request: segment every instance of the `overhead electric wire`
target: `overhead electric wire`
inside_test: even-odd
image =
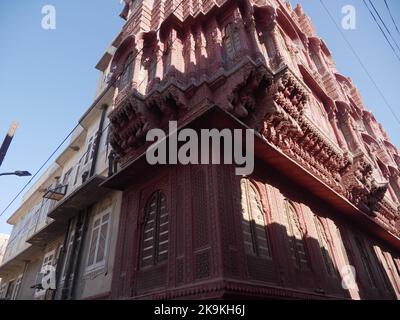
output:
[[[400,51],[400,48],[396,40],[393,36],[390,30],[387,26],[386,24],[379,13],[375,6],[371,0],[369,0],[369,2],[383,25],[390,37],[396,46],[399,51]]]
[[[71,136],[75,130],[80,126],[79,122],[68,134],[40,167],[33,175],[31,178],[13,198],[5,208],[0,214],[0,218],[8,209],[18,198],[27,187],[34,179],[57,152]],[[107,87],[97,99],[101,99],[105,94],[111,86],[115,85],[117,80],[116,78],[110,83],[109,83]],[[143,46],[136,54],[130,63],[123,67],[122,73],[135,61],[140,52],[144,50]],[[182,4],[184,0],[181,0],[180,2],[170,14],[174,14],[176,11]],[[158,29],[154,33],[158,33],[161,27],[161,23]],[[108,128],[110,124],[109,123],[102,132],[104,132]],[[141,85],[144,80],[142,80]]]
[[[373,18],[375,22],[380,30],[382,34],[391,48],[393,52],[399,61],[400,63],[400,58],[399,54],[398,54],[384,31],[382,27],[379,23],[376,17],[372,11],[371,10],[369,6],[367,5],[366,0],[363,0],[363,2],[366,7]]]
[[[373,84],[376,89],[390,111],[394,118],[400,126],[400,120],[399,118],[394,111],[394,110],[379,87],[361,59],[360,57],[352,45],[349,41],[344,34],[342,30],[337,23],[332,15],[329,10],[324,3],[323,0],[320,0],[321,5],[322,5],[333,23],[336,27],[336,28],[358,61],[364,71]]]
[[[385,5],[388,11],[394,25],[396,30],[397,30],[397,32],[400,36],[400,32],[399,27],[398,27],[396,22],[393,16],[390,8],[387,2],[387,0],[384,0]]]
[[[34,179],[44,167],[52,158],[56,153],[62,146],[70,137],[74,131],[79,125],[80,124],[78,124],[70,132],[45,161],[26,184],[23,187],[11,201],[7,206],[0,214],[1,217],[6,211],[21,194],[26,188]]]

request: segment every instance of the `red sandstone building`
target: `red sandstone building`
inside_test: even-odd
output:
[[[0,299],[267,299],[400,299],[400,154],[376,119],[364,106],[359,93],[350,79],[338,73],[328,47],[316,34],[310,20],[299,5],[294,9],[280,0],[126,0],[122,17],[128,21],[96,66],[102,73],[94,102],[81,118],[68,146],[25,196],[22,204],[8,220],[13,229],[0,272]],[[146,134],[153,128],[168,130],[170,121],[177,121],[179,129],[254,129],[255,171],[249,176],[236,176],[235,165],[150,165],[146,158]],[[55,267],[56,289],[43,288],[44,268]]]
[[[116,87],[111,122],[111,144],[120,160],[120,169],[104,185],[124,191],[111,294],[111,298],[159,299],[206,298],[310,298],[395,299],[400,297],[400,155],[381,126],[364,106],[359,93],[350,79],[338,72],[327,45],[316,34],[310,20],[299,5],[295,9],[281,0],[167,0],[127,1],[122,16],[127,22],[114,44],[118,48],[112,62]],[[147,146],[144,137],[150,128],[168,128],[169,120],[176,120],[180,128],[252,128],[256,130],[255,152],[256,164],[254,174],[247,177],[236,177],[233,166],[213,165],[191,165],[149,166],[144,156]],[[344,290],[345,265],[353,265],[356,271],[356,284]]]

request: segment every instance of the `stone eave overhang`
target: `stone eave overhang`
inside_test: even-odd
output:
[[[337,214],[343,218],[347,218],[356,223],[359,227],[381,239],[398,250],[400,250],[400,238],[391,233],[382,226],[376,223],[368,214],[363,212],[348,200],[300,165],[283,153],[276,147],[263,138],[259,133],[255,133],[255,154],[258,159],[274,168],[281,174],[292,180],[300,187],[306,190],[337,210]],[[201,110],[195,116],[178,124],[178,131],[187,127],[194,128],[209,129],[213,128],[222,129],[226,128],[235,129],[251,129],[244,123],[229,113],[215,105]],[[122,169],[117,173],[105,180],[101,185],[105,187],[120,190],[126,190],[133,182],[137,180],[149,171],[154,170],[154,166],[147,163],[146,158],[146,153],[142,152],[140,155],[126,163]]]
[[[36,246],[44,246],[51,241],[65,233],[67,228],[67,224],[63,221],[58,220],[54,220],[49,223],[41,229],[36,232],[36,233],[26,240],[26,242]]]
[[[36,258],[38,254],[44,251],[44,246],[35,246],[29,245],[28,247],[10,259],[3,263],[0,267],[0,278],[5,277],[17,271],[22,273],[25,263],[26,263]]]

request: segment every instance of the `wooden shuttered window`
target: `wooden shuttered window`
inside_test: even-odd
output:
[[[129,83],[131,83],[133,77],[134,67],[134,59],[135,57],[133,53],[130,53],[124,65],[124,67],[121,76],[119,86],[119,90],[123,90],[124,88],[128,86]]]
[[[361,260],[370,285],[374,288],[378,288],[377,283],[375,278],[373,274],[373,269],[369,256],[363,243],[358,237],[355,237],[354,239],[358,250],[361,257]]]
[[[327,272],[330,276],[337,277],[338,277],[338,273],[336,267],[335,267],[333,251],[331,246],[328,240],[327,234],[323,224],[320,219],[316,216],[314,216],[314,220],[317,231],[318,236],[318,240],[325,265]]]
[[[303,232],[301,228],[299,218],[296,210],[291,202],[285,199],[285,209],[284,220],[286,229],[289,240],[289,254],[295,268],[306,271],[310,271],[310,264],[308,259],[308,255],[306,249]]]
[[[241,182],[241,196],[242,218],[242,227],[245,250],[247,254],[265,258],[271,257],[270,245],[267,232],[264,212],[258,192],[252,184],[247,180],[243,179]]]
[[[157,265],[163,262],[167,261],[168,255],[169,233],[169,217],[166,197],[164,193],[160,191],[155,191],[150,197],[145,207],[144,218],[144,222],[142,232],[140,252],[140,268],[143,268]]]
[[[229,23],[225,28],[225,36],[224,41],[226,53],[229,58],[230,59],[234,59],[239,53],[241,49],[241,42],[239,32],[237,27],[232,23]]]

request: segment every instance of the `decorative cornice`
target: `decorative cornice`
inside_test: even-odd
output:
[[[335,190],[341,193],[343,192],[343,188],[341,184],[341,174],[350,163],[349,158],[320,131],[304,113],[304,108],[309,99],[308,95],[308,91],[298,78],[288,68],[277,75],[273,83],[268,89],[268,93],[272,98],[272,103],[268,106],[263,128],[261,132],[265,139],[272,143],[282,151],[312,173],[321,179]]]

